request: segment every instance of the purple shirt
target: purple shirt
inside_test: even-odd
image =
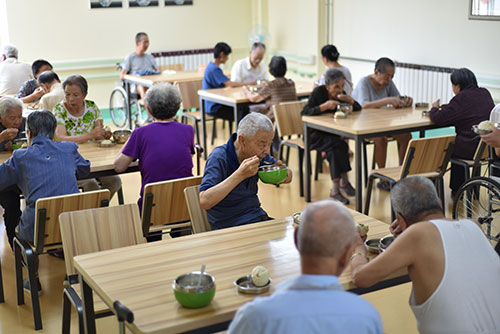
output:
[[[140,197],[138,203],[142,210],[142,197],[144,186],[149,183],[192,176],[192,170],[193,166],[192,157],[194,153],[194,131],[191,125],[174,122],[160,123],[162,122],[156,122],[151,124],[135,129],[122,151],[122,153],[135,159],[139,159],[139,167],[141,174],[142,181],[140,193]]]

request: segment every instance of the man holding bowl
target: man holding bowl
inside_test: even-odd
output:
[[[274,135],[274,131],[272,123],[268,117],[259,113],[250,113],[240,121],[237,132],[232,135],[227,143],[214,149],[207,161],[200,190],[200,206],[207,211],[208,219],[212,229],[218,229],[236,226],[263,221],[271,219],[261,207],[257,194],[258,188],[257,183],[259,179],[258,172],[260,166],[273,165],[280,166],[282,161],[277,161],[269,155],[270,149]],[[290,183],[292,179],[292,172],[288,170],[285,179],[276,183]]]

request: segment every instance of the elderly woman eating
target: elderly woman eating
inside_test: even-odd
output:
[[[97,140],[108,139],[112,136],[111,132],[104,129],[103,122],[100,111],[96,104],[92,101],[85,99],[88,91],[88,85],[86,79],[79,75],[72,75],[65,80],[62,85],[65,95],[64,101],[56,105],[53,111],[57,121],[56,135],[58,140],[65,141],[71,141],[80,144],[92,140]],[[106,188],[110,190],[112,197],[121,187],[121,177],[113,175],[94,179],[81,180],[77,184],[86,191],[97,190],[101,188]]]
[[[316,130],[311,130],[311,148],[326,153],[326,158],[330,167],[330,173],[333,184],[330,194],[331,198],[339,201],[345,204],[349,204],[349,200],[343,195],[350,196],[355,196],[355,190],[350,183],[347,177],[347,172],[351,170],[349,160],[348,145],[341,137]],[[342,103],[349,103],[355,112],[361,110],[361,106],[350,96],[343,91],[345,78],[343,72],[337,69],[328,69],[325,74],[325,85],[318,86],[313,91],[307,103],[303,108],[302,115],[307,115],[312,116],[334,111]]]
[[[25,120],[22,116],[23,103],[19,99],[12,97],[4,97],[0,99],[0,151],[11,151],[13,140],[19,138],[25,137]],[[4,209],[3,217],[9,243],[12,248],[15,234],[15,229],[18,224],[21,215],[19,198],[20,192],[18,187],[15,185],[7,188],[0,192],[0,204]]]

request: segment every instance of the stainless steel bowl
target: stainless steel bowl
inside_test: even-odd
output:
[[[267,284],[263,286],[259,287],[255,285],[253,283],[251,275],[247,275],[237,279],[234,283],[235,286],[237,286],[238,291],[242,293],[249,294],[260,294],[268,291],[271,285],[272,281],[270,277],[269,280]]]
[[[391,235],[384,237],[380,239],[379,246],[381,252],[385,251],[392,243],[395,239],[395,237]]]
[[[370,252],[377,254],[381,252],[380,248],[379,247],[380,239],[376,238],[378,239],[369,239],[365,241],[365,245]]]
[[[128,139],[131,135],[132,131],[130,130],[117,130],[113,132],[113,138],[116,143],[120,144],[124,144]]]
[[[351,104],[347,103],[342,103],[337,106],[337,111],[341,111],[348,115],[353,112],[353,106]]]
[[[173,285],[173,289],[180,292],[193,293],[201,293],[207,291],[211,289],[215,286],[215,278],[211,275],[205,272],[202,277],[201,286],[197,289],[200,276],[200,271],[194,271],[194,272],[183,274],[176,278]]]

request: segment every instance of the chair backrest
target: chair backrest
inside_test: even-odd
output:
[[[57,196],[38,199],[36,202],[35,211],[34,245],[37,253],[41,253],[45,247],[61,244],[61,235],[58,220],[59,215],[64,212],[103,207],[109,205],[110,193],[107,189]]]
[[[306,102],[302,101],[295,101],[291,102],[286,102],[278,104],[273,106],[273,110],[277,126],[279,136],[281,137],[295,135],[301,135],[303,131],[303,123],[301,117],[301,112]]]
[[[194,108],[199,109],[199,101],[198,90],[201,90],[202,86],[202,81],[200,78],[199,80],[185,81],[176,82],[175,84],[178,88],[182,99],[181,110],[188,110]]]
[[[439,136],[441,137],[421,138],[410,140],[403,165],[401,178],[412,175],[436,173],[444,174],[452,153],[455,139],[455,136]]]
[[[199,194],[199,190],[200,186],[199,185],[195,186],[184,188],[184,192],[187,206],[192,226],[193,232],[196,233],[206,232],[211,230],[211,227],[208,221],[208,218],[205,210],[201,208]]]
[[[184,71],[184,65],[183,63],[180,63],[176,64],[171,64],[161,65],[158,67],[159,71],[171,70],[178,71]]]
[[[65,258],[66,271],[68,276],[76,274],[73,264],[73,257],[80,255],[139,244],[144,243],[141,227],[141,222],[137,203],[122,205],[60,213],[59,222],[61,233]]]
[[[190,226],[190,218],[185,199],[183,195],[184,189],[188,187],[201,184],[202,176],[194,176],[189,177],[152,183],[147,184],[144,188],[142,212],[142,223],[144,236],[151,231],[157,231],[167,228],[171,228],[174,224],[179,225],[175,227]]]

